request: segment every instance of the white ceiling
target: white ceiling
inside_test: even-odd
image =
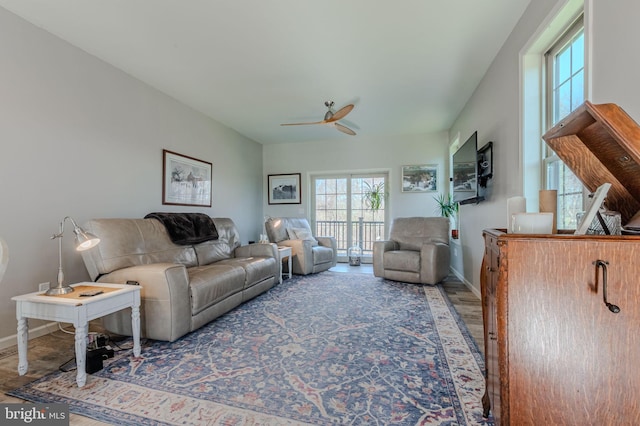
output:
[[[1,6],[258,142],[266,144],[317,140],[361,138],[369,136],[428,133],[448,130],[462,109],[527,6],[530,0],[406,0],[384,1],[357,0],[0,0]],[[333,100],[337,109],[349,103],[355,103],[355,109],[341,122],[357,132],[357,136],[349,136],[325,126],[281,127],[280,123],[321,120],[326,112],[325,100]]]

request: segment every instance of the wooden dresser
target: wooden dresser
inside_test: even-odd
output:
[[[483,308],[486,313],[485,346],[488,373],[487,388],[496,425],[640,425],[640,237],[586,236],[531,236],[505,233],[498,230],[485,230],[484,235],[486,246],[482,277]],[[603,301],[604,270],[595,264],[599,260],[607,262],[607,301],[619,307],[620,313],[613,313]]]
[[[487,390],[484,401],[487,414],[490,406],[496,425],[640,425],[640,236],[607,236],[558,234],[550,235],[507,234],[506,230],[488,229],[483,232],[485,247],[481,278],[487,376]],[[594,105],[587,102],[543,137],[591,191],[606,181],[613,184],[606,203],[610,209],[621,212],[624,225],[640,208],[640,127],[614,104]]]

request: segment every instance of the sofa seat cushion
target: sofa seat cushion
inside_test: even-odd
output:
[[[385,251],[383,263],[384,269],[405,271],[416,272],[420,272],[420,251],[404,250]]]
[[[245,275],[244,288],[246,289],[267,279],[275,276],[275,271],[279,271],[276,258],[256,257],[238,258],[233,258],[220,261],[216,264],[223,265],[230,265],[236,267],[240,267],[245,270],[246,276]]]
[[[245,273],[243,268],[239,266],[227,265],[217,263],[211,265],[192,267],[187,270],[190,280],[190,290],[192,315],[196,315],[210,306],[234,294],[243,290],[245,279]]]
[[[316,265],[321,264],[329,262],[333,262],[334,256],[334,252],[332,248],[321,246],[315,246],[312,248],[313,264]]]

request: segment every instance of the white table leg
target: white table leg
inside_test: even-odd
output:
[[[141,352],[140,339],[140,313],[139,304],[133,305],[131,309],[132,322],[133,342],[134,340],[133,352],[136,357],[140,356]]]
[[[289,257],[288,255],[288,261],[287,259],[288,265],[288,278],[291,279],[292,277],[292,258],[291,254]]]
[[[23,375],[27,373],[28,367],[28,359],[27,355],[28,345],[28,323],[27,318],[21,316],[18,320],[17,332],[18,354],[19,357],[18,370],[19,375]]]
[[[77,373],[76,380],[78,387],[82,387],[85,385],[87,377],[86,372],[86,353],[88,325],[86,322],[75,325],[76,332],[75,333],[75,345],[76,359]]]

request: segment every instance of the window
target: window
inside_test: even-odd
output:
[[[562,36],[553,45],[545,55],[547,84],[546,95],[546,115],[547,129],[554,125],[583,103],[585,99],[585,51],[583,19],[581,15]],[[544,155],[544,181],[546,189],[556,189],[558,193],[558,207],[557,228],[562,229],[576,229],[576,214],[583,210],[583,185],[571,171],[555,154],[552,150],[546,147]]]
[[[374,211],[367,205],[365,194],[370,187],[382,184],[382,188],[386,187],[387,173],[370,173],[357,175],[311,176],[312,184],[313,220],[317,235],[334,236],[338,242],[338,261],[346,261],[348,248],[357,245],[363,250],[363,262],[370,262],[373,249],[373,242],[385,238],[386,217],[385,210],[387,201],[383,198],[380,209]]]

